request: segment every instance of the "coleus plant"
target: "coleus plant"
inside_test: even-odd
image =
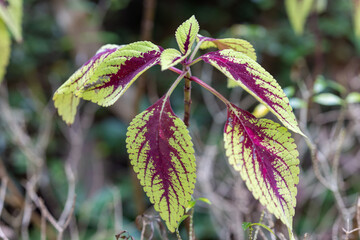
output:
[[[255,198],[286,225],[292,239],[292,222],[296,200],[299,169],[298,151],[288,129],[302,135],[288,99],[276,80],[256,62],[256,54],[251,44],[245,40],[229,38],[223,39],[215,39],[199,35],[199,24],[193,15],[192,17],[179,26],[175,34],[179,49],[165,49],[147,41],[140,41],[125,45],[105,45],[87,62],[68,79],[55,93],[53,99],[59,114],[67,124],[73,124],[80,98],[94,102],[101,106],[108,106],[114,104],[143,72],[155,65],[160,64],[162,70],[170,70],[179,75],[164,96],[147,109],[135,117],[128,127],[126,145],[130,160],[144,190],[170,231],[174,232],[178,227],[179,222],[186,213],[186,208],[192,196],[196,179],[196,164],[193,146],[187,127],[189,119],[191,99],[191,83],[195,82],[217,96],[227,107],[227,118],[224,131],[224,140],[226,151],[230,164],[238,171]],[[191,75],[190,67],[200,61],[210,64],[251,94],[275,115],[285,127],[270,120],[257,118],[229,101],[217,91],[197,77]],[[185,112],[183,121],[174,114],[170,102],[170,95],[183,78],[185,82],[184,94]],[[218,50],[196,57],[198,49],[218,48]],[[182,69],[175,68],[178,64],[182,65]]]

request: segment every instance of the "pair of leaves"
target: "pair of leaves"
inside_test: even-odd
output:
[[[199,25],[197,21],[193,15],[192,17],[179,26],[175,34],[176,40],[181,51],[171,48],[167,49],[162,52],[161,57],[161,70],[165,70],[173,66],[174,66],[183,61],[188,57],[191,52],[191,49],[196,39],[197,35],[199,31]]]
[[[106,45],[99,50],[96,55],[87,62],[70,77],[56,92],[53,98],[55,106],[58,110],[59,114],[67,124],[73,124],[80,98],[94,102],[101,106],[109,106],[119,99],[135,80],[145,71],[159,62],[162,49],[150,42],[143,41],[137,42],[123,46],[113,45]]]

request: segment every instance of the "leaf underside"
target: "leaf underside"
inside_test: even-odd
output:
[[[224,139],[226,151],[230,164],[238,171],[255,198],[287,226],[292,230],[292,218],[295,212],[296,199],[299,169],[298,165],[299,161],[295,143],[287,129],[279,124],[267,119],[258,119],[251,114],[233,105],[228,108],[228,116],[224,131]]]
[[[265,105],[286,127],[295,132],[304,135],[299,128],[297,121],[290,105],[289,106],[289,101],[284,92],[273,77],[255,61],[244,54],[230,49],[215,52],[211,52],[200,57],[204,60],[204,61],[214,66],[225,75],[236,82],[240,86],[255,97],[259,101]]]
[[[247,40],[233,38],[217,39],[207,37],[199,36],[199,41],[203,41],[200,47],[201,49],[214,48],[218,48],[219,50],[230,49],[234,50],[235,51],[241,52],[249,57],[255,61],[257,60],[256,54],[254,48]]]
[[[71,76],[56,92],[53,99],[56,107],[66,123],[70,124],[73,123],[77,107],[79,103],[79,98],[91,101],[101,106],[109,106],[115,103],[141,74],[149,68],[159,63],[162,49],[150,42],[144,41],[142,42],[137,42],[123,46],[111,45],[106,45],[100,49],[94,57],[93,57]]]
[[[7,29],[3,21],[0,18],[0,54],[1,52],[0,59],[0,83],[1,83],[4,77],[6,70],[6,68],[9,62],[11,45],[11,40]]]
[[[193,147],[188,131],[185,125],[173,112],[168,98],[162,97],[153,105],[133,119],[128,129],[126,142],[130,160],[144,190],[165,223],[170,231],[174,232],[178,225],[179,221],[184,214],[194,189],[196,174],[196,166]]]

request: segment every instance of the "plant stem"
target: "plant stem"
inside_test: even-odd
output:
[[[196,77],[192,76],[189,77],[187,76],[184,77],[187,78],[192,81],[195,82],[206,89],[212,93],[222,101],[226,106],[230,106],[231,104],[228,100],[213,88],[204,82],[200,79]],[[182,71],[174,67],[171,67],[168,69],[176,73],[181,74],[182,72]]]
[[[166,94],[167,99],[169,96],[170,98],[170,96],[176,87],[184,77],[187,73],[187,71],[182,71],[178,69],[176,69],[180,71],[175,72],[181,75],[178,76],[178,77],[171,86]]]
[[[176,229],[176,232],[177,240],[182,240],[182,238],[181,237],[178,229]]]
[[[189,240],[195,240],[194,232],[193,217],[194,213],[194,209],[193,207],[190,211],[190,215],[189,219],[190,217],[189,226]]]
[[[192,101],[191,98],[191,83],[190,79],[191,75],[189,71],[189,68],[185,67],[184,68],[184,72],[187,68],[188,70],[187,72],[186,70],[186,75],[184,89],[184,122],[187,127],[189,127],[189,123],[191,106]]]
[[[192,62],[201,45],[203,41],[204,40],[202,40],[198,42],[193,51],[189,59],[189,62]]]
[[[200,79],[196,77],[192,76],[191,78],[190,76],[190,80],[195,82],[209,91],[221,100],[225,105],[230,106],[231,104],[227,99],[213,88],[204,82]]]

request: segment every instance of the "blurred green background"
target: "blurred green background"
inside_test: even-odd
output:
[[[177,47],[174,35],[176,28],[194,14],[199,23],[202,35],[217,38],[233,37],[246,39],[254,45],[260,64],[273,75],[286,91],[302,127],[306,128],[318,149],[321,173],[328,179],[333,179],[334,169],[327,171],[327,166],[338,166],[337,180],[344,206],[339,206],[338,196],[320,183],[316,176],[308,147],[300,136],[294,136],[300,153],[301,170],[294,226],[295,233],[301,240],[307,232],[310,239],[327,239],[344,236],[343,228],[349,230],[358,227],[355,205],[360,192],[360,125],[358,97],[360,90],[360,38],[355,36],[356,29],[353,20],[354,1],[337,1],[317,0],[308,17],[302,35],[294,34],[283,1],[269,0],[219,0],[197,1],[155,0],[153,8],[145,4],[152,1],[128,0],[50,0],[26,0],[23,6],[23,43],[12,43],[11,58],[2,88],[0,101],[4,101],[0,114],[0,156],[6,173],[18,194],[8,190],[1,221],[10,239],[25,238],[22,231],[23,206],[12,202],[13,195],[22,201],[26,198],[26,183],[35,174],[39,177],[36,191],[56,219],[60,216],[68,195],[68,180],[65,166],[69,165],[75,176],[76,201],[73,219],[64,233],[64,239],[116,239],[115,235],[126,229],[135,239],[140,239],[142,224],[147,224],[147,231],[158,226],[153,218],[155,214],[132,172],[125,146],[126,128],[136,113],[145,109],[167,90],[176,77],[172,72],[161,72],[159,65],[153,68],[112,107],[102,109],[91,103],[82,101],[75,124],[69,127],[58,116],[51,100],[54,92],[64,82],[104,44],[111,43],[120,45],[146,39],[164,47]],[[239,176],[229,168],[225,155],[222,140],[223,125],[225,120],[224,107],[194,83],[192,93],[192,108],[190,124],[190,133],[193,139],[198,162],[198,180],[193,197],[206,197],[212,202],[211,206],[201,203],[195,207],[194,224],[197,239],[247,239],[247,233],[241,229],[241,222],[258,222],[263,209],[247,190]],[[193,74],[208,82],[241,107],[251,112],[257,104],[255,100],[238,88],[229,89],[225,78],[215,70],[201,63],[193,67]],[[183,116],[183,87],[178,87],[172,96],[172,106],[177,115]],[[39,239],[41,234],[39,221],[32,217],[28,226],[29,239]],[[33,149],[42,159],[40,168],[35,167],[26,152],[27,148],[39,145],[39,150]],[[280,223],[265,213],[264,223],[287,235]],[[30,143],[21,143],[11,122],[28,135]],[[55,239],[56,231],[48,224],[48,239]],[[186,240],[186,227],[181,226],[181,234]],[[356,232],[348,235],[349,239],[359,239]],[[355,100],[345,101],[351,92]],[[259,238],[270,237],[266,231]],[[157,230],[153,239],[160,239]],[[174,234],[168,234],[170,239],[175,239]],[[45,147],[40,144],[43,136]],[[276,119],[268,113],[267,118]]]

